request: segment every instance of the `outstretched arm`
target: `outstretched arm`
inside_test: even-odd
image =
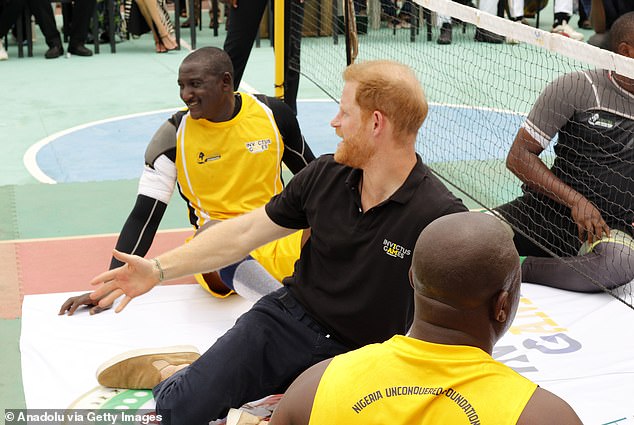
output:
[[[124,298],[115,311],[120,312],[133,298],[149,291],[161,281],[198,273],[213,271],[234,263],[243,258],[252,250],[266,243],[291,234],[295,230],[282,227],[274,223],[266,213],[263,206],[249,213],[220,223],[199,234],[188,243],[150,260],[116,252],[114,254],[116,258],[126,263],[122,267],[102,273],[91,280],[91,284],[100,286],[90,295],[93,300],[101,299],[99,305],[108,305],[124,294]]]
[[[559,397],[542,388],[538,387],[524,409],[518,420],[517,425],[582,425],[581,420],[569,404]]]
[[[147,148],[145,155],[146,165],[139,181],[137,200],[122,229],[116,244],[115,249],[121,252],[142,256],[148,252],[173,192],[176,184],[176,168],[174,163],[175,157],[176,131],[175,123],[167,120],[155,133]],[[96,314],[111,307],[108,305],[97,306],[97,301],[90,298],[90,292],[70,298],[61,306],[59,313],[71,315],[81,306],[88,306],[90,314]],[[113,256],[110,265],[110,270],[120,266],[122,262]],[[173,120],[183,116],[180,112],[174,115]]]
[[[291,385],[286,392],[275,410],[271,418],[270,425],[308,425],[310,418],[313,403],[321,377],[332,359],[327,359],[313,366],[300,375]]]
[[[601,215],[600,211],[584,196],[563,182],[545,165],[538,155],[543,151],[542,146],[522,127],[517,134],[506,160],[507,167],[519,178],[533,190],[543,194],[571,209],[571,215],[578,227],[580,241],[587,240],[591,243],[602,238],[603,234],[609,235],[610,230]]]

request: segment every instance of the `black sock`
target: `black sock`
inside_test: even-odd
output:
[[[571,17],[569,14],[562,12],[558,12],[560,13],[555,13],[554,16],[553,28],[562,24],[563,22],[564,21],[569,22]]]

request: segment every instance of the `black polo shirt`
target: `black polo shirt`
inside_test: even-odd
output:
[[[603,0],[606,20],[606,28],[610,29],[613,24],[618,18],[624,14],[629,12],[634,11],[634,2],[631,0]]]
[[[266,206],[267,215],[281,227],[299,229],[311,227],[311,236],[302,251],[293,275],[285,279],[284,283],[311,316],[342,342],[353,348],[386,340],[395,334],[404,334],[410,326],[413,315],[413,296],[408,275],[415,243],[422,229],[439,216],[468,210],[431,172],[420,158],[403,185],[386,201],[363,213],[358,188],[363,171],[337,164],[331,155],[324,155],[310,164],[293,178],[282,193],[272,198]]]

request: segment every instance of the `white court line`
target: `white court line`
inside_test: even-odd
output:
[[[170,108],[168,109],[158,110],[147,112],[125,115],[87,123],[60,131],[44,138],[29,147],[23,157],[23,163],[28,172],[39,182],[47,184],[57,184],[58,182],[48,175],[38,166],[36,158],[40,150],[48,144],[58,138],[71,133],[88,127],[110,122],[171,111],[180,109],[178,108]],[[240,86],[245,91],[251,93],[258,93],[257,89],[243,81]],[[182,47],[191,52],[193,50],[188,42],[181,38],[180,43]]]
[[[316,99],[318,98],[315,98],[311,99],[298,99],[297,102],[300,103],[337,103],[337,102],[330,98],[322,98]]]
[[[0,245],[11,244],[17,244],[37,242],[62,241],[85,239],[102,238],[118,237],[121,233],[107,233],[105,234],[82,235],[74,236],[65,236],[45,238],[18,239],[10,240],[0,240]],[[194,232],[192,227],[187,228],[169,229],[157,231],[156,235],[162,234],[177,233]]]
[[[181,47],[185,47],[185,49],[191,52],[193,50],[190,44],[182,38],[181,37],[180,42]]]
[[[57,182],[41,170],[37,163],[36,157],[38,152],[45,146],[56,139],[76,131],[89,127],[107,123],[126,119],[179,110],[181,108],[170,108],[165,109],[126,115],[100,120],[90,122],[66,129],[48,136],[32,145],[28,148],[23,157],[23,164],[31,175],[36,179],[42,183],[51,184],[56,184]]]
[[[48,136],[32,145],[28,148],[23,157],[23,163],[28,172],[37,180],[42,183],[49,184],[57,184],[57,181],[42,171],[42,170],[37,164],[36,158],[39,151],[45,146],[56,139],[71,133],[88,127],[115,121],[178,110],[178,108],[165,109],[126,115],[91,122],[66,129]],[[500,113],[506,113],[515,115],[526,116],[526,114],[514,111],[495,108],[483,107],[467,105],[449,104],[430,102],[429,105],[444,106],[460,109],[468,109],[490,111]],[[258,90],[243,80],[238,87],[247,93],[258,93]],[[333,102],[333,99],[301,99],[297,102],[318,102],[322,103]],[[191,47],[188,43],[181,39],[181,44],[191,51]]]

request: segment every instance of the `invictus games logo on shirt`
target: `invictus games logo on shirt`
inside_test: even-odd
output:
[[[599,114],[595,113],[588,119],[588,123],[591,125],[600,127],[610,129],[614,126],[614,122],[611,120],[605,118],[601,118]]]
[[[259,153],[268,150],[270,143],[271,145],[271,140],[269,139],[261,139],[263,140],[258,140],[245,143],[247,150],[251,153]]]
[[[394,243],[384,238],[383,245],[383,250],[389,255],[396,258],[403,258],[407,256],[411,255],[411,250],[404,247],[400,245]]]
[[[204,163],[217,160],[221,158],[221,154],[212,154],[208,156],[203,152],[199,152],[198,157],[198,161],[197,159],[198,164],[204,164]]]

